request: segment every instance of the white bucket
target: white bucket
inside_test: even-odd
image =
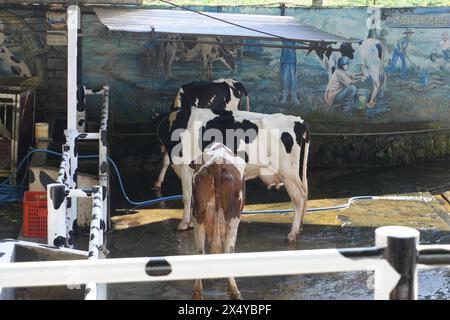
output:
[[[36,140],[43,138],[48,138],[49,134],[49,124],[47,123],[35,123],[35,136]]]
[[[47,123],[35,123],[35,137],[36,147],[39,148],[45,148],[48,146],[49,128],[49,124]]]
[[[356,93],[358,101],[357,108],[358,109],[365,109],[368,102],[370,91],[369,89],[361,88],[359,90],[358,88]]]

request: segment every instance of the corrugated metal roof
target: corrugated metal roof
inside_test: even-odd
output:
[[[129,9],[95,8],[96,13],[101,22],[107,26],[110,30],[117,31],[142,32],[154,32],[170,34],[172,33],[181,34],[213,36],[228,36],[244,38],[279,41],[285,39],[307,42],[317,41],[332,42],[353,42],[357,40],[331,34],[301,23],[292,16],[257,15],[201,12],[214,18],[211,18],[191,11],[147,9]],[[230,24],[215,19],[220,19],[237,25]],[[257,32],[246,28],[262,31],[263,33]],[[245,26],[244,28],[235,25]]]

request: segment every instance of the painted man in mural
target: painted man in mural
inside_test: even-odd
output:
[[[343,56],[338,59],[337,70],[333,73],[327,86],[325,93],[325,101],[329,106],[340,107],[344,113],[351,113],[355,106],[356,94],[357,89],[354,84],[360,81],[361,79],[359,75],[348,72],[350,60],[347,56]]]
[[[282,95],[282,99],[279,103],[286,104],[290,91],[292,103],[297,106],[301,105],[297,96],[297,77],[296,66],[297,64],[296,49],[283,47],[280,59],[280,71],[281,81]],[[282,45],[291,47],[295,46],[295,42],[289,41],[285,41]]]
[[[449,32],[445,31],[441,34],[442,40],[438,42],[438,43],[435,48],[434,47],[430,57],[432,61],[436,60],[437,53],[440,49],[441,50],[443,57],[444,61],[442,65],[439,66],[440,70],[444,70],[445,67],[448,61],[450,61],[450,42],[448,38],[448,33]]]
[[[401,73],[401,79],[407,79],[407,69],[406,62],[407,54],[406,52],[413,33],[414,33],[409,27],[404,33],[403,31],[404,36],[400,39],[398,41],[393,52],[391,63],[386,71],[389,75],[389,73],[393,73],[397,64],[399,58],[402,62]]]

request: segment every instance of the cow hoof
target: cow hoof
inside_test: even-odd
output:
[[[231,293],[229,292],[228,294],[231,300],[243,300],[241,293],[239,291],[235,293]]]
[[[203,300],[203,297],[202,292],[196,291],[195,291],[192,297],[192,300]]]
[[[193,221],[192,223],[191,221],[187,223],[182,221],[181,221],[177,227],[177,230],[180,231],[185,231],[189,229],[193,229],[194,227]]]
[[[190,223],[187,223],[182,221],[182,222],[179,223],[177,227],[177,230],[180,231],[185,231],[189,229],[190,227]]]
[[[292,243],[296,242],[298,234],[299,233],[289,233],[287,237],[287,241],[290,243]]]

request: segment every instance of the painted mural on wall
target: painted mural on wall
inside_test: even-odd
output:
[[[0,77],[3,78],[13,77],[30,78],[34,76],[41,77],[45,67],[39,63],[40,56],[47,52],[43,37],[33,34],[36,29],[37,21],[41,22],[43,27],[47,26],[40,16],[30,11],[26,11],[22,10],[17,13],[12,10],[0,10]]]
[[[215,79],[232,77],[242,82],[249,93],[252,112],[281,113],[300,115],[324,131],[334,131],[344,126],[355,131],[367,132],[367,124],[376,125],[383,129],[385,124],[402,123],[414,128],[450,122],[450,44],[448,39],[450,28],[450,8],[419,8],[374,10],[365,8],[322,9],[296,8],[286,10],[286,15],[294,16],[300,21],[325,31],[361,40],[354,43],[337,43],[324,50],[296,50],[288,47],[296,43],[285,42],[285,49],[249,46],[259,41],[247,41],[248,46],[238,46],[235,39],[184,37],[178,35],[145,37],[133,34],[122,34],[121,38],[99,38],[83,40],[83,81],[90,86],[99,86],[106,82],[111,85],[112,100],[116,120],[127,122],[148,122],[155,118],[158,112],[167,111],[179,86],[192,81],[203,79]],[[224,12],[258,14],[279,14],[279,9],[269,8],[234,7],[220,9]],[[104,26],[92,15],[86,15],[83,19],[83,29],[88,33],[104,34]],[[207,42],[223,41],[226,45],[208,44],[196,44],[196,40]],[[211,8],[200,8],[195,9],[217,11],[217,7]]]
[[[0,10],[0,86],[29,87],[36,87],[39,82],[39,76],[45,72],[45,65],[39,63],[42,47],[41,43],[32,32],[34,29],[21,15],[8,10]],[[3,148],[8,144],[11,138],[12,122],[12,109],[3,105],[0,108],[0,137]],[[32,11],[23,11],[22,14],[29,17]]]

